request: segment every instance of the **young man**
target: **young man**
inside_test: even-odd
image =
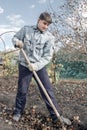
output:
[[[37,25],[35,26],[24,26],[20,31],[15,34],[12,40],[15,47],[23,48],[27,55],[27,56],[29,59],[33,68],[36,72],[41,81],[45,88],[52,101],[59,113],[60,113],[58,105],[54,95],[53,88],[50,82],[49,77],[46,70],[45,66],[49,63],[52,58],[54,50],[54,38],[52,34],[48,31],[48,26],[52,23],[52,19],[50,15],[46,12],[42,12],[44,13],[41,13],[37,22]],[[18,85],[18,89],[16,97],[16,101],[14,113],[13,118],[15,121],[19,121],[20,118],[24,110],[26,102],[26,93],[27,95],[29,85],[32,78],[32,77],[36,78],[33,75],[32,69],[31,66],[28,70],[28,65],[21,51],[20,50],[19,61],[20,61],[19,66],[19,76]],[[52,119],[54,123],[58,122],[56,115],[53,110],[47,99],[38,83],[37,83],[41,94],[46,104],[48,110],[50,114]],[[65,123],[69,125],[71,123],[68,119],[61,116],[61,117],[64,122]]]

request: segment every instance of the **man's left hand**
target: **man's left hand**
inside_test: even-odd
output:
[[[35,71],[35,66],[32,62],[30,65],[28,65],[30,71]]]

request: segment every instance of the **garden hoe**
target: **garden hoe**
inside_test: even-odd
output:
[[[36,79],[43,91],[48,100],[54,111],[62,126],[62,130],[66,130],[66,129],[60,115],[57,110],[50,98],[46,90],[38,76],[35,70],[33,70],[33,68],[29,60],[29,59],[26,54],[24,50],[21,48],[20,50],[23,54],[25,58],[28,65],[31,66],[32,70],[33,73]]]

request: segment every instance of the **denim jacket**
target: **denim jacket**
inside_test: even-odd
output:
[[[15,45],[16,41],[21,40],[23,42],[24,46],[23,48],[27,55],[31,63],[33,63],[36,69],[36,71],[40,70],[41,69],[47,65],[50,61],[52,58],[54,50],[54,36],[47,30],[43,32],[42,32],[36,28],[38,27],[36,26],[24,26],[23,28],[16,33],[12,39],[13,44]],[[28,66],[24,57],[21,51],[20,50],[19,57],[20,64],[26,67],[28,67]]]

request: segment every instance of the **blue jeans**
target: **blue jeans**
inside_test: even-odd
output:
[[[21,114],[23,113],[26,102],[26,97],[28,90],[30,82],[33,76],[35,80],[36,80],[32,72],[30,71],[29,70],[29,69],[19,64],[19,73],[18,88],[16,97],[16,101],[14,114],[19,114],[17,113]],[[56,99],[54,95],[53,88],[50,82],[49,77],[47,73],[47,72],[45,67],[40,70],[36,72],[41,81],[45,88],[52,101],[59,113],[60,113],[59,107],[57,103]],[[44,94],[44,93],[41,88],[37,81],[36,81],[38,86],[43,99],[44,99],[45,102],[48,110],[50,114],[52,119],[54,120],[58,119],[57,118],[55,114],[54,111],[49,103],[49,102]]]

